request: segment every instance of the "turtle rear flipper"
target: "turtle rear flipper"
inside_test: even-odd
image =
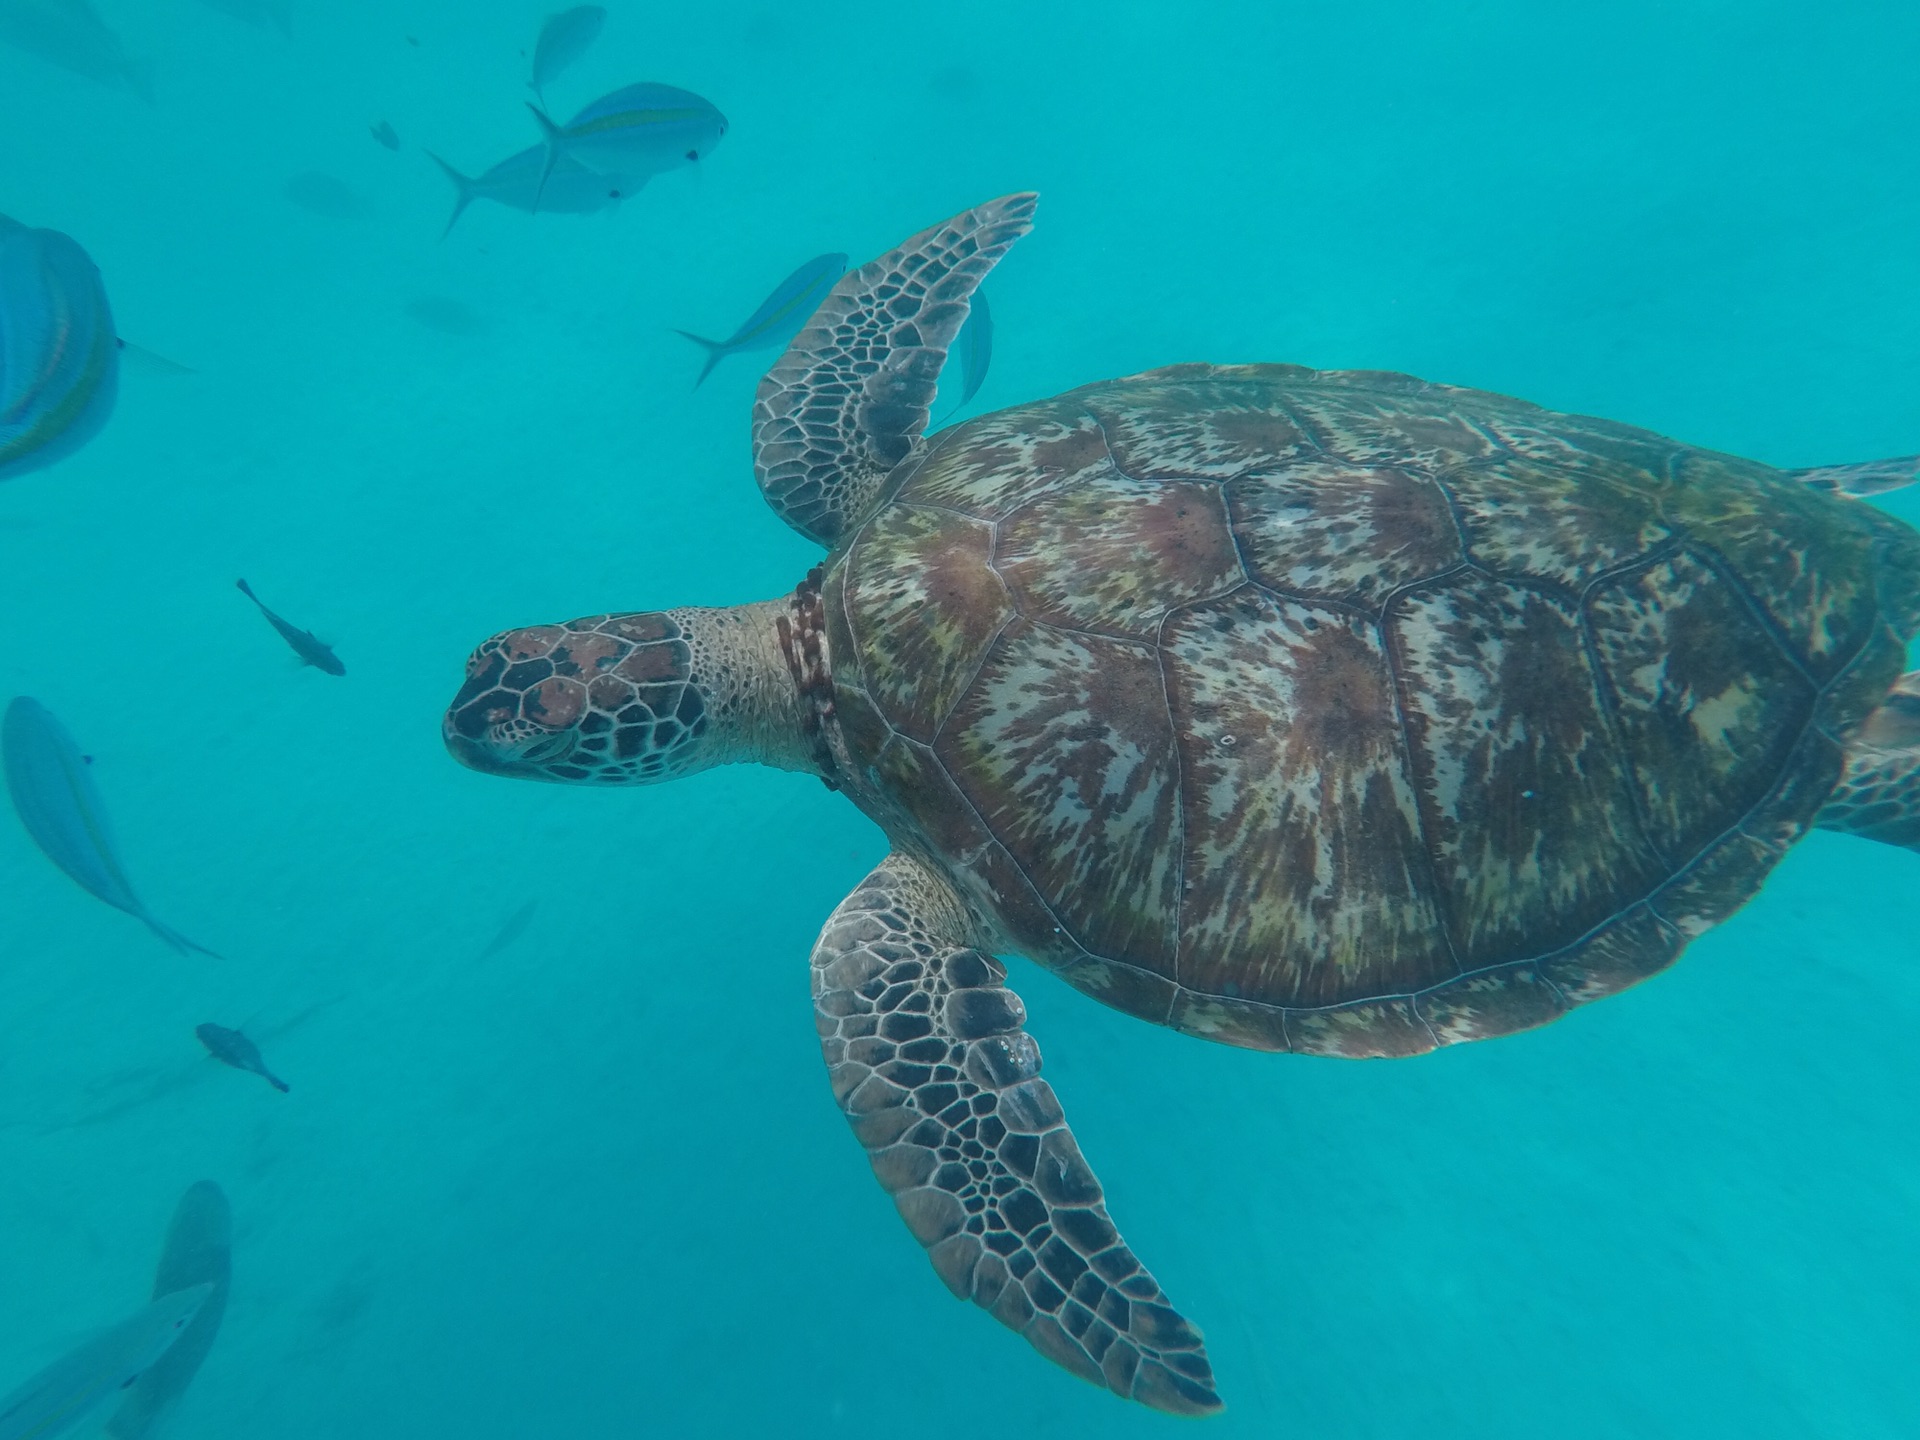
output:
[[[1210,1414],[1221,1408],[1200,1332],[1179,1314],[1120,1237],[1048,1083],[1039,1078],[1040,1051],[1023,1029],[1024,1006],[1003,984],[1004,970],[994,958],[965,944],[961,907],[946,886],[921,865],[897,853],[877,867],[831,916],[811,957],[816,1017],[835,1095],[884,1186],[952,1292],[987,1309],[1055,1363],[1122,1396],[1174,1414]]]
[[[1865,498],[1908,486],[1920,479],[1920,455],[1908,455],[1888,459],[1850,464],[1802,468],[1786,471],[1791,477],[1815,489],[1856,498]]]
[[[969,316],[969,297],[1011,245],[1029,230],[1038,196],[1022,192],[988,202],[918,234],[893,251],[842,278],[759,387],[754,409],[753,442],[756,477],[769,503],[787,524],[820,544],[831,545],[868,510],[888,475],[925,432],[948,348]]]
[[[1848,750],[1846,769],[1838,786],[1816,820],[1816,826],[1920,850],[1920,670],[1902,675],[1885,702],[1862,723]]]

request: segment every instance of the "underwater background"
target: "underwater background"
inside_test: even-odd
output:
[[[639,78],[688,87],[726,113],[725,143],[601,216],[534,215],[478,204],[441,240],[453,193],[422,147],[472,172],[540,138],[522,103],[540,4],[292,0],[290,35],[194,0],[98,0],[153,100],[0,47],[0,215],[73,235],[100,265],[122,337],[193,372],[127,365],[114,418],[80,454],[0,487],[0,697],[37,696],[74,732],[145,902],[224,959],[180,955],[61,876],[8,816],[0,824],[0,1392],[144,1301],[172,1205],[192,1181],[217,1179],[232,1200],[234,1285],[223,1331],[168,1432],[206,1438],[697,1435],[1133,1436],[1182,1426],[1077,1382],[939,1284],[834,1109],[810,1018],[806,953],[825,915],[886,850],[880,831],[809,777],[737,767],[642,791],[507,785],[455,766],[438,732],[470,647],[499,628],[602,611],[747,601],[787,591],[818,554],[767,511],[750,478],[747,413],[767,353],[726,360],[696,392],[700,354],[672,330],[725,334],[796,264],[826,250],[864,260],[966,206],[1021,187],[1041,192],[1038,225],[991,278],[995,358],[969,414],[1177,360],[1270,361],[1403,370],[1626,421],[1787,467],[1920,451],[1920,10],[1908,3],[1469,3],[611,4],[605,34],[547,93],[560,111]],[[1230,1051],[1126,1019],[1020,961],[1011,978],[1118,1225],[1207,1343],[1227,1407],[1214,1436],[1911,1436],[1920,1430],[1920,1140],[1920,856],[1814,833],[1747,908],[1646,985],[1540,1031],[1406,1061],[1355,1063]],[[275,609],[334,644],[348,675],[303,670],[232,585],[243,574]],[[208,1020],[255,1034],[290,1095],[212,1062],[193,1035]],[[526,933],[484,953],[530,900]],[[1920,522],[1912,490],[1875,503]]]

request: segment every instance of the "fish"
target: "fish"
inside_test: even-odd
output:
[[[190,1384],[215,1341],[226,1307],[230,1282],[231,1210],[220,1185],[202,1180],[189,1187],[175,1208],[157,1268],[153,1293],[156,1299],[204,1284],[211,1289],[205,1301],[171,1346],[134,1381],[103,1430],[113,1440],[142,1440]]]
[[[696,390],[721,360],[733,354],[786,346],[799,332],[847,269],[848,256],[840,252],[818,256],[793,271],[726,340],[715,341],[681,329],[675,332],[707,351],[706,362],[695,382]]]
[[[196,1027],[195,1034],[213,1058],[233,1068],[259,1075],[275,1089],[283,1093],[289,1092],[290,1086],[272,1073],[267,1067],[257,1045],[239,1030],[208,1022]]]
[[[977,393],[986,375],[992,355],[993,327],[991,315],[984,292],[976,289],[970,299],[969,314],[956,338],[955,347],[961,360],[962,396],[949,415],[966,406]]]
[[[319,172],[303,172],[289,180],[283,188],[285,197],[310,213],[330,219],[357,220],[366,218],[373,212],[366,201],[350,187],[336,178]]]
[[[548,180],[564,154],[590,169],[612,174],[651,175],[696,162],[710,153],[727,131],[727,120],[709,101],[689,91],[653,82],[627,86],[591,102],[563,126],[555,123],[538,104],[527,103],[546,139],[546,159],[534,207],[538,209]]]
[[[32,228],[0,215],[0,482],[50,465],[80,449],[105,426],[117,398],[121,349],[100,273],[81,245],[59,231]]]
[[[541,192],[541,174],[548,154],[544,145],[536,145],[505,159],[477,177],[468,177],[433,152],[426,152],[456,187],[455,206],[441,237],[448,235],[469,204],[480,198],[529,212],[590,213],[613,206],[645,187],[647,176],[606,174],[563,156],[547,178],[545,192]]]
[[[0,40],[69,72],[113,88],[124,88],[152,104],[153,94],[144,70],[131,60],[118,37],[87,0],[0,0]]]
[[[369,127],[369,133],[380,145],[392,151],[398,151],[402,146],[396,131],[390,122],[383,120],[377,124]]]
[[[537,40],[531,67],[530,86],[544,103],[544,87],[583,54],[599,35],[607,16],[606,10],[601,6],[585,5],[575,7],[550,15],[543,24]]]
[[[237,588],[258,607],[263,616],[303,662],[331,675],[344,676],[346,672],[343,664],[328,645],[321,641],[309,631],[295,627],[264,605],[243,578],[236,582]]]
[[[201,1283],[162,1297],[119,1324],[61,1357],[0,1400],[0,1440],[52,1440],[85,1424],[123,1390],[135,1383],[181,1338],[214,1291],[211,1284]]]
[[[139,920],[179,952],[219,956],[159,921],[137,896],[119,860],[105,811],[92,782],[88,761],[59,720],[36,700],[22,695],[11,701],[0,724],[0,756],[13,806],[31,838],[55,865],[93,896]]]
[[[275,29],[285,37],[291,38],[293,33],[289,6],[282,0],[200,0],[207,8],[258,27]]]
[[[494,937],[476,959],[476,963],[490,959],[507,949],[526,931],[538,906],[538,899],[528,901],[505,920]]]

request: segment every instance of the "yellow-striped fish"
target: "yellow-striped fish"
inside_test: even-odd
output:
[[[564,126],[556,124],[538,105],[528,102],[546,137],[546,164],[535,201],[562,155],[591,170],[626,176],[648,176],[697,162],[707,156],[727,131],[726,119],[711,102],[691,92],[662,84],[642,83],[625,87],[588,104]]]
[[[80,244],[58,231],[31,228],[0,215],[0,481],[52,464],[81,447],[101,429],[112,411],[117,391],[119,344],[99,272]]]

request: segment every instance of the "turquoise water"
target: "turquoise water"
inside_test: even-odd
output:
[[[192,1180],[219,1179],[235,1205],[235,1286],[223,1333],[172,1428],[190,1436],[1151,1435],[1178,1425],[1073,1381],[938,1284],[834,1112],[810,1021],[805,956],[824,915],[885,851],[879,831],[810,778],[740,768],[624,793],[508,784],[454,766],[437,730],[469,647],[500,627],[599,611],[766,598],[789,588],[816,553],[764,509],[745,444],[755,360],[730,359],[695,393],[699,355],[669,327],[723,334],[801,259],[834,249],[865,258],[968,204],[1024,186],[1042,192],[1039,226],[992,279],[997,354],[976,410],[1182,359],[1394,368],[1625,420],[1786,466],[1920,450],[1920,185],[1912,166],[1920,10],[1883,4],[1343,5],[626,6],[550,96],[562,110],[641,77],[709,95],[732,126],[701,172],[666,175],[611,216],[535,218],[480,204],[440,243],[451,192],[419,147],[476,170],[537,138],[521,103],[538,6],[299,4],[290,40],[186,0],[99,5],[153,78],[154,105],[0,49],[0,214],[73,234],[102,267],[122,335],[196,372],[128,371],[112,424],[79,456],[0,488],[0,696],[35,694],[76,732],[152,909],[227,959],[182,958],[56,873],[12,822],[0,823],[0,1390],[143,1301],[171,1206]],[[1207,1334],[1232,1436],[1911,1436],[1920,1425],[1911,1354],[1920,1309],[1917,856],[1815,834],[1748,908],[1646,986],[1538,1032],[1400,1063],[1355,1064],[1229,1051],[1130,1021],[1020,963],[1013,970],[1055,1083],[1130,1242]],[[274,608],[337,645],[344,681],[301,669],[231,585],[243,573]],[[209,1019],[258,1033],[290,1096],[205,1060],[192,1030]],[[313,214],[284,193],[303,172],[332,174],[365,200],[361,219]],[[444,334],[407,313],[428,297],[469,306],[477,334]],[[529,898],[535,922],[501,954],[475,958]]]

